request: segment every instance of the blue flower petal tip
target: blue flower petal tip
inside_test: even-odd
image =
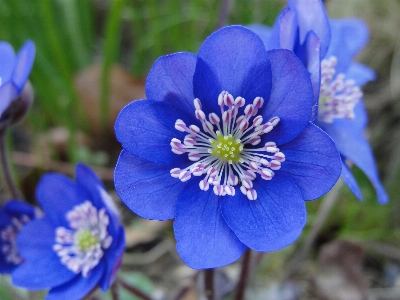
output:
[[[115,123],[116,134],[124,149],[115,168],[115,184],[117,192],[128,207],[141,216],[150,219],[175,219],[174,228],[178,252],[187,264],[196,269],[213,268],[232,263],[248,248],[260,251],[275,251],[295,242],[305,224],[306,214],[304,201],[313,199],[327,193],[341,175],[341,162],[339,154],[332,140],[319,128],[309,123],[313,105],[313,90],[309,75],[302,63],[290,50],[277,50],[267,51],[263,42],[253,31],[241,26],[229,26],[216,31],[205,40],[197,54],[178,53],[158,58],[146,82],[146,94],[152,98],[130,103],[121,112]],[[305,177],[318,177],[324,184],[316,185]]]
[[[96,286],[100,286],[104,290],[109,288],[115,278],[115,274],[119,266],[125,246],[124,231],[116,215],[116,211],[110,204],[110,199],[95,173],[89,168],[79,163],[76,170],[77,178],[76,183],[64,176],[54,173],[45,175],[38,185],[38,191],[39,203],[43,203],[44,217],[28,224],[22,229],[17,239],[17,245],[24,262],[12,273],[12,280],[15,285],[30,289],[50,289],[48,298],[61,297],[56,299],[73,299],[82,298]],[[55,193],[44,193],[42,189],[51,189],[56,188],[59,197],[50,199]],[[69,200],[74,204],[61,203]],[[41,232],[40,238],[34,233]],[[51,209],[58,206],[58,209]]]

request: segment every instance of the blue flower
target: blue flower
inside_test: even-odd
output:
[[[197,55],[183,52],[161,57],[154,64],[146,80],[146,99],[132,102],[121,111],[115,125],[116,134],[123,147],[115,171],[116,191],[129,208],[142,217],[157,220],[175,219],[173,226],[179,254],[186,264],[195,269],[212,268],[229,264],[238,259],[247,247],[259,251],[275,251],[292,243],[300,235],[306,219],[305,200],[316,199],[331,189],[340,174],[341,166],[338,152],[330,138],[316,126],[309,122],[313,98],[312,89],[307,70],[292,52],[285,50],[266,51],[262,42],[253,32],[241,26],[229,26],[221,29],[209,36],[201,46]]]
[[[9,43],[0,40],[0,124],[0,128],[17,121],[26,113],[33,99],[32,87],[26,83],[33,64],[35,53],[35,44],[31,41],[27,41],[16,55],[12,47]]]
[[[378,202],[383,204],[388,202],[388,197],[380,181],[377,169],[370,145],[364,135],[367,119],[366,112],[362,100],[362,94],[360,86],[375,78],[374,71],[359,63],[353,62],[354,56],[366,45],[368,38],[368,28],[362,20],[354,19],[329,20],[321,0],[290,0],[287,8],[284,9],[277,19],[273,28],[258,25],[249,27],[263,39],[266,49],[281,48],[292,50],[304,63],[311,75],[314,94],[314,107],[312,121],[326,132],[335,142],[342,156],[342,178],[357,198],[362,199],[360,188],[346,163],[347,159],[361,169],[370,180],[376,191]]]
[[[23,226],[32,220],[36,218],[36,215],[34,207],[28,204],[18,200],[10,200],[1,207],[0,212],[0,273],[4,274],[6,273],[10,273],[23,261],[19,254],[16,244],[16,239],[17,235]]]
[[[50,289],[46,299],[81,299],[98,285],[104,290],[108,289],[115,279],[116,273],[120,265],[125,246],[124,231],[120,223],[116,208],[101,182],[91,169],[79,163],[76,169],[76,183],[64,175],[54,173],[50,173],[43,176],[38,185],[36,193],[37,199],[45,214],[43,218],[32,221],[23,228],[17,238],[17,244],[20,255],[26,261],[12,272],[12,284],[31,290]]]

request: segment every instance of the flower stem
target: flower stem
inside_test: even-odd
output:
[[[296,254],[292,260],[287,270],[286,276],[284,276],[284,281],[288,279],[294,275],[307,257],[307,253],[308,254],[316,239],[321,231],[323,226],[329,215],[334,205],[339,198],[339,192],[343,182],[342,180],[339,180],[331,190],[324,198],[322,203],[318,209],[317,216],[307,237],[305,241],[302,245],[300,249]]]
[[[245,298],[245,292],[249,277],[250,266],[251,258],[251,250],[248,248],[245,252],[242,259],[242,267],[239,280],[237,286],[237,290],[235,298],[235,300],[244,300]]]
[[[115,300],[119,300],[120,298],[119,294],[119,290],[118,281],[115,281],[111,286],[110,290],[112,299]]]
[[[215,299],[214,290],[214,269],[208,269],[204,270],[204,276],[205,292],[206,298],[209,300],[213,300]]]
[[[7,154],[7,152],[5,140],[6,134],[5,135],[6,131],[4,128],[4,130],[0,130],[0,148],[1,164],[3,172],[4,177],[9,190],[13,199],[18,199],[20,198],[20,194],[12,176],[9,161]]]
[[[122,287],[137,297],[144,300],[152,300],[150,297],[135,287],[130,285],[130,284],[123,280],[124,279],[118,278],[118,282],[121,286]]]

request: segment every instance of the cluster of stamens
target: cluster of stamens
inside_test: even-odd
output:
[[[11,220],[11,224],[2,229],[0,233],[0,237],[2,241],[2,246],[1,250],[4,255],[6,262],[11,263],[17,265],[21,263],[22,259],[18,253],[16,243],[16,239],[17,235],[24,225],[31,220],[28,215],[22,215],[20,218],[14,217]]]
[[[104,207],[98,211],[90,201],[86,201],[81,204],[76,206],[66,214],[66,219],[68,220],[70,229],[63,227],[56,227],[56,242],[53,246],[53,250],[57,253],[60,258],[62,263],[69,269],[75,273],[82,272],[82,277],[87,277],[92,269],[98,264],[103,255],[104,250],[110,246],[113,238],[108,234],[107,229],[109,222],[109,218]]]
[[[353,109],[363,95],[360,89],[353,80],[345,80],[345,75],[341,73],[335,76],[335,68],[337,64],[337,60],[335,56],[333,56],[328,59],[321,60],[321,82],[319,102],[319,111],[318,115],[320,120],[327,123],[332,123],[334,118],[341,118],[354,119],[354,114]]]
[[[279,123],[280,119],[276,116],[264,123],[262,116],[257,114],[264,102],[263,97],[256,97],[252,104],[245,105],[245,99],[239,96],[235,100],[229,92],[223,91],[218,98],[218,104],[221,110],[221,118],[214,112],[210,113],[207,119],[199,99],[194,99],[195,115],[202,125],[203,133],[197,125],[188,126],[179,118],[174,125],[177,130],[188,133],[184,138],[183,144],[179,139],[173,138],[171,142],[171,150],[176,154],[188,153],[188,158],[195,163],[184,169],[175,168],[170,171],[171,176],[185,182],[193,176],[205,176],[199,183],[200,189],[206,192],[212,184],[214,193],[219,196],[235,195],[235,186],[239,184],[241,192],[247,196],[249,200],[257,199],[257,193],[253,186],[253,181],[258,174],[265,180],[272,180],[275,171],[281,169],[281,163],[285,161],[285,156],[274,142],[270,141],[260,148],[254,147],[261,142],[261,135],[268,133]],[[243,111],[242,115],[238,116],[239,110]]]

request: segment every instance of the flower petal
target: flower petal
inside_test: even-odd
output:
[[[193,91],[193,76],[197,59],[197,55],[187,52],[182,52],[160,57],[153,65],[146,80],[146,97],[150,100],[163,100],[190,112],[194,111],[193,100],[194,100]]]
[[[104,208],[106,205],[100,195],[99,188],[105,189],[103,184],[96,174],[89,167],[79,162],[76,166],[76,185],[80,188],[86,191],[88,198],[97,209]]]
[[[3,113],[8,109],[13,100],[17,99],[18,94],[17,90],[15,86],[12,82],[8,82],[0,86],[0,100],[1,98],[0,105],[0,123],[4,118]],[[4,114],[7,115],[9,114]]]
[[[185,135],[186,134],[175,129],[175,123],[177,119],[182,119],[188,126],[192,124],[199,124],[194,116],[190,115],[178,107],[164,101],[142,100],[136,100],[124,107],[118,116],[115,125],[115,132],[118,140],[122,145],[124,149],[137,156],[156,163],[165,164],[176,164],[176,166],[188,160],[186,155],[178,155],[172,152],[170,144],[172,138],[179,138],[182,142]]]
[[[302,194],[294,182],[289,178],[277,172],[271,181],[265,181],[261,179],[254,182],[254,188],[258,195],[256,200],[250,200],[240,192],[236,196],[232,197],[227,196],[221,201],[222,213],[229,226],[239,239],[239,240],[252,249],[259,251],[275,251],[286,247],[297,239],[301,232],[306,220],[306,213],[305,204]]]
[[[220,111],[217,101],[219,95],[223,90],[227,91],[235,97],[240,96],[244,98],[249,102],[258,96],[268,99],[270,92],[270,68],[268,59],[263,42],[260,39],[254,32],[242,26],[229,26],[216,31],[207,38],[199,49],[198,58],[193,80],[194,90],[195,97],[201,100],[206,113],[216,112]]]
[[[297,12],[297,16],[298,22],[300,43],[303,44],[309,31],[313,31],[319,39],[321,44],[321,57],[324,57],[329,45],[331,36],[328,17],[324,5],[323,1],[319,0],[289,0],[289,7]]]
[[[11,77],[15,67],[16,59],[15,53],[13,48],[9,43],[4,41],[0,41],[0,76],[1,80],[0,82],[0,86],[5,83],[9,81]]]
[[[360,63],[354,62],[352,62],[347,70],[345,75],[346,79],[350,79],[354,80],[356,85],[361,86],[365,84],[370,81],[372,81],[376,79],[376,75],[374,71],[370,68]]]
[[[12,281],[14,285],[35,290],[44,289],[62,284],[72,279],[76,274],[69,270],[66,266],[61,263],[59,258],[52,248],[55,242],[55,230],[47,218],[34,220],[23,227],[17,238],[17,246],[20,254],[25,260],[12,274]]]
[[[289,143],[283,145],[279,145],[280,151],[284,153],[286,159],[281,168],[277,173],[281,172],[293,180],[297,184],[301,191],[305,200],[312,200],[322,196],[332,188],[340,176],[342,169],[341,159],[337,149],[334,143],[328,135],[315,125],[310,123],[303,132],[294,140]]]
[[[15,68],[12,76],[12,80],[16,86],[19,92],[21,92],[24,86],[31,71],[33,65],[35,54],[35,44],[31,41],[27,41],[20,50],[17,55]]]
[[[215,195],[211,189],[205,192],[200,190],[197,182],[192,182],[183,192],[177,201],[176,212],[176,217],[173,224],[175,235],[177,242],[177,250],[184,262],[190,267],[196,269],[217,268],[229,264],[237,260],[246,249],[245,245],[241,243],[226,223],[221,214],[220,203],[226,200]]]
[[[55,227],[62,226],[69,228],[69,223],[66,219],[66,213],[71,210],[75,206],[80,204],[87,200],[88,196],[86,192],[78,187],[69,177],[56,173],[48,173],[43,175],[38,184],[36,192],[36,197],[46,216]]]
[[[270,98],[260,113],[266,121],[275,116],[279,116],[280,121],[276,127],[269,133],[264,136],[264,139],[275,141],[278,144],[282,144],[292,140],[306,127],[309,122],[312,111],[313,93],[309,74],[300,60],[291,51],[283,49],[273,50],[267,51],[271,61],[272,79],[272,89]]]
[[[100,288],[105,291],[112,285],[116,278],[117,273],[121,265],[122,261],[122,257],[124,253],[126,244],[125,239],[124,228],[120,227],[119,233],[113,237],[113,242],[110,248],[106,250],[107,252],[105,258],[104,257],[105,270],[101,279],[99,283]]]
[[[341,177],[345,183],[350,189],[355,196],[360,200],[362,199],[362,196],[361,191],[353,175],[343,160],[342,162],[342,170]],[[344,160],[345,158],[342,159]]]
[[[351,120],[334,120],[334,122],[330,124],[323,123],[321,128],[326,131],[336,144],[341,154],[360,168],[370,180],[376,191],[378,202],[384,204],[388,202],[388,196],[383,187],[378,176],[378,172],[372,152],[369,144],[362,131],[358,127],[353,125]]]
[[[275,48],[279,48],[278,44],[277,46],[272,45],[271,40],[273,32],[272,28],[268,26],[260,24],[250,24],[245,26],[247,27],[247,28],[253,31],[253,32],[259,36],[259,37],[263,42],[266,49],[267,50],[269,50]]]
[[[360,19],[341,19],[339,20],[330,20],[331,34],[331,40],[328,51],[325,57],[336,56],[337,60],[336,70],[337,74],[346,72],[356,54],[365,46],[369,38],[368,26]]]
[[[282,11],[282,12],[278,17],[276,22],[274,26],[274,30],[273,34],[278,37],[279,41],[277,49],[287,49],[295,52],[295,43],[298,42],[298,29],[297,16],[295,10],[287,8]]]
[[[104,270],[104,264],[99,264],[93,269],[88,277],[76,276],[73,280],[69,281],[62,285],[56,286],[51,289],[46,297],[46,300],[60,300],[81,299],[94,289],[99,281],[102,275]]]
[[[140,216],[148,219],[161,220],[173,219],[175,216],[175,208],[176,202],[183,189],[187,187],[187,183],[184,183],[170,175],[170,170],[177,166],[162,164],[157,164],[137,157],[123,150],[120,155],[115,170],[115,185],[116,191],[124,203],[134,212]]]

